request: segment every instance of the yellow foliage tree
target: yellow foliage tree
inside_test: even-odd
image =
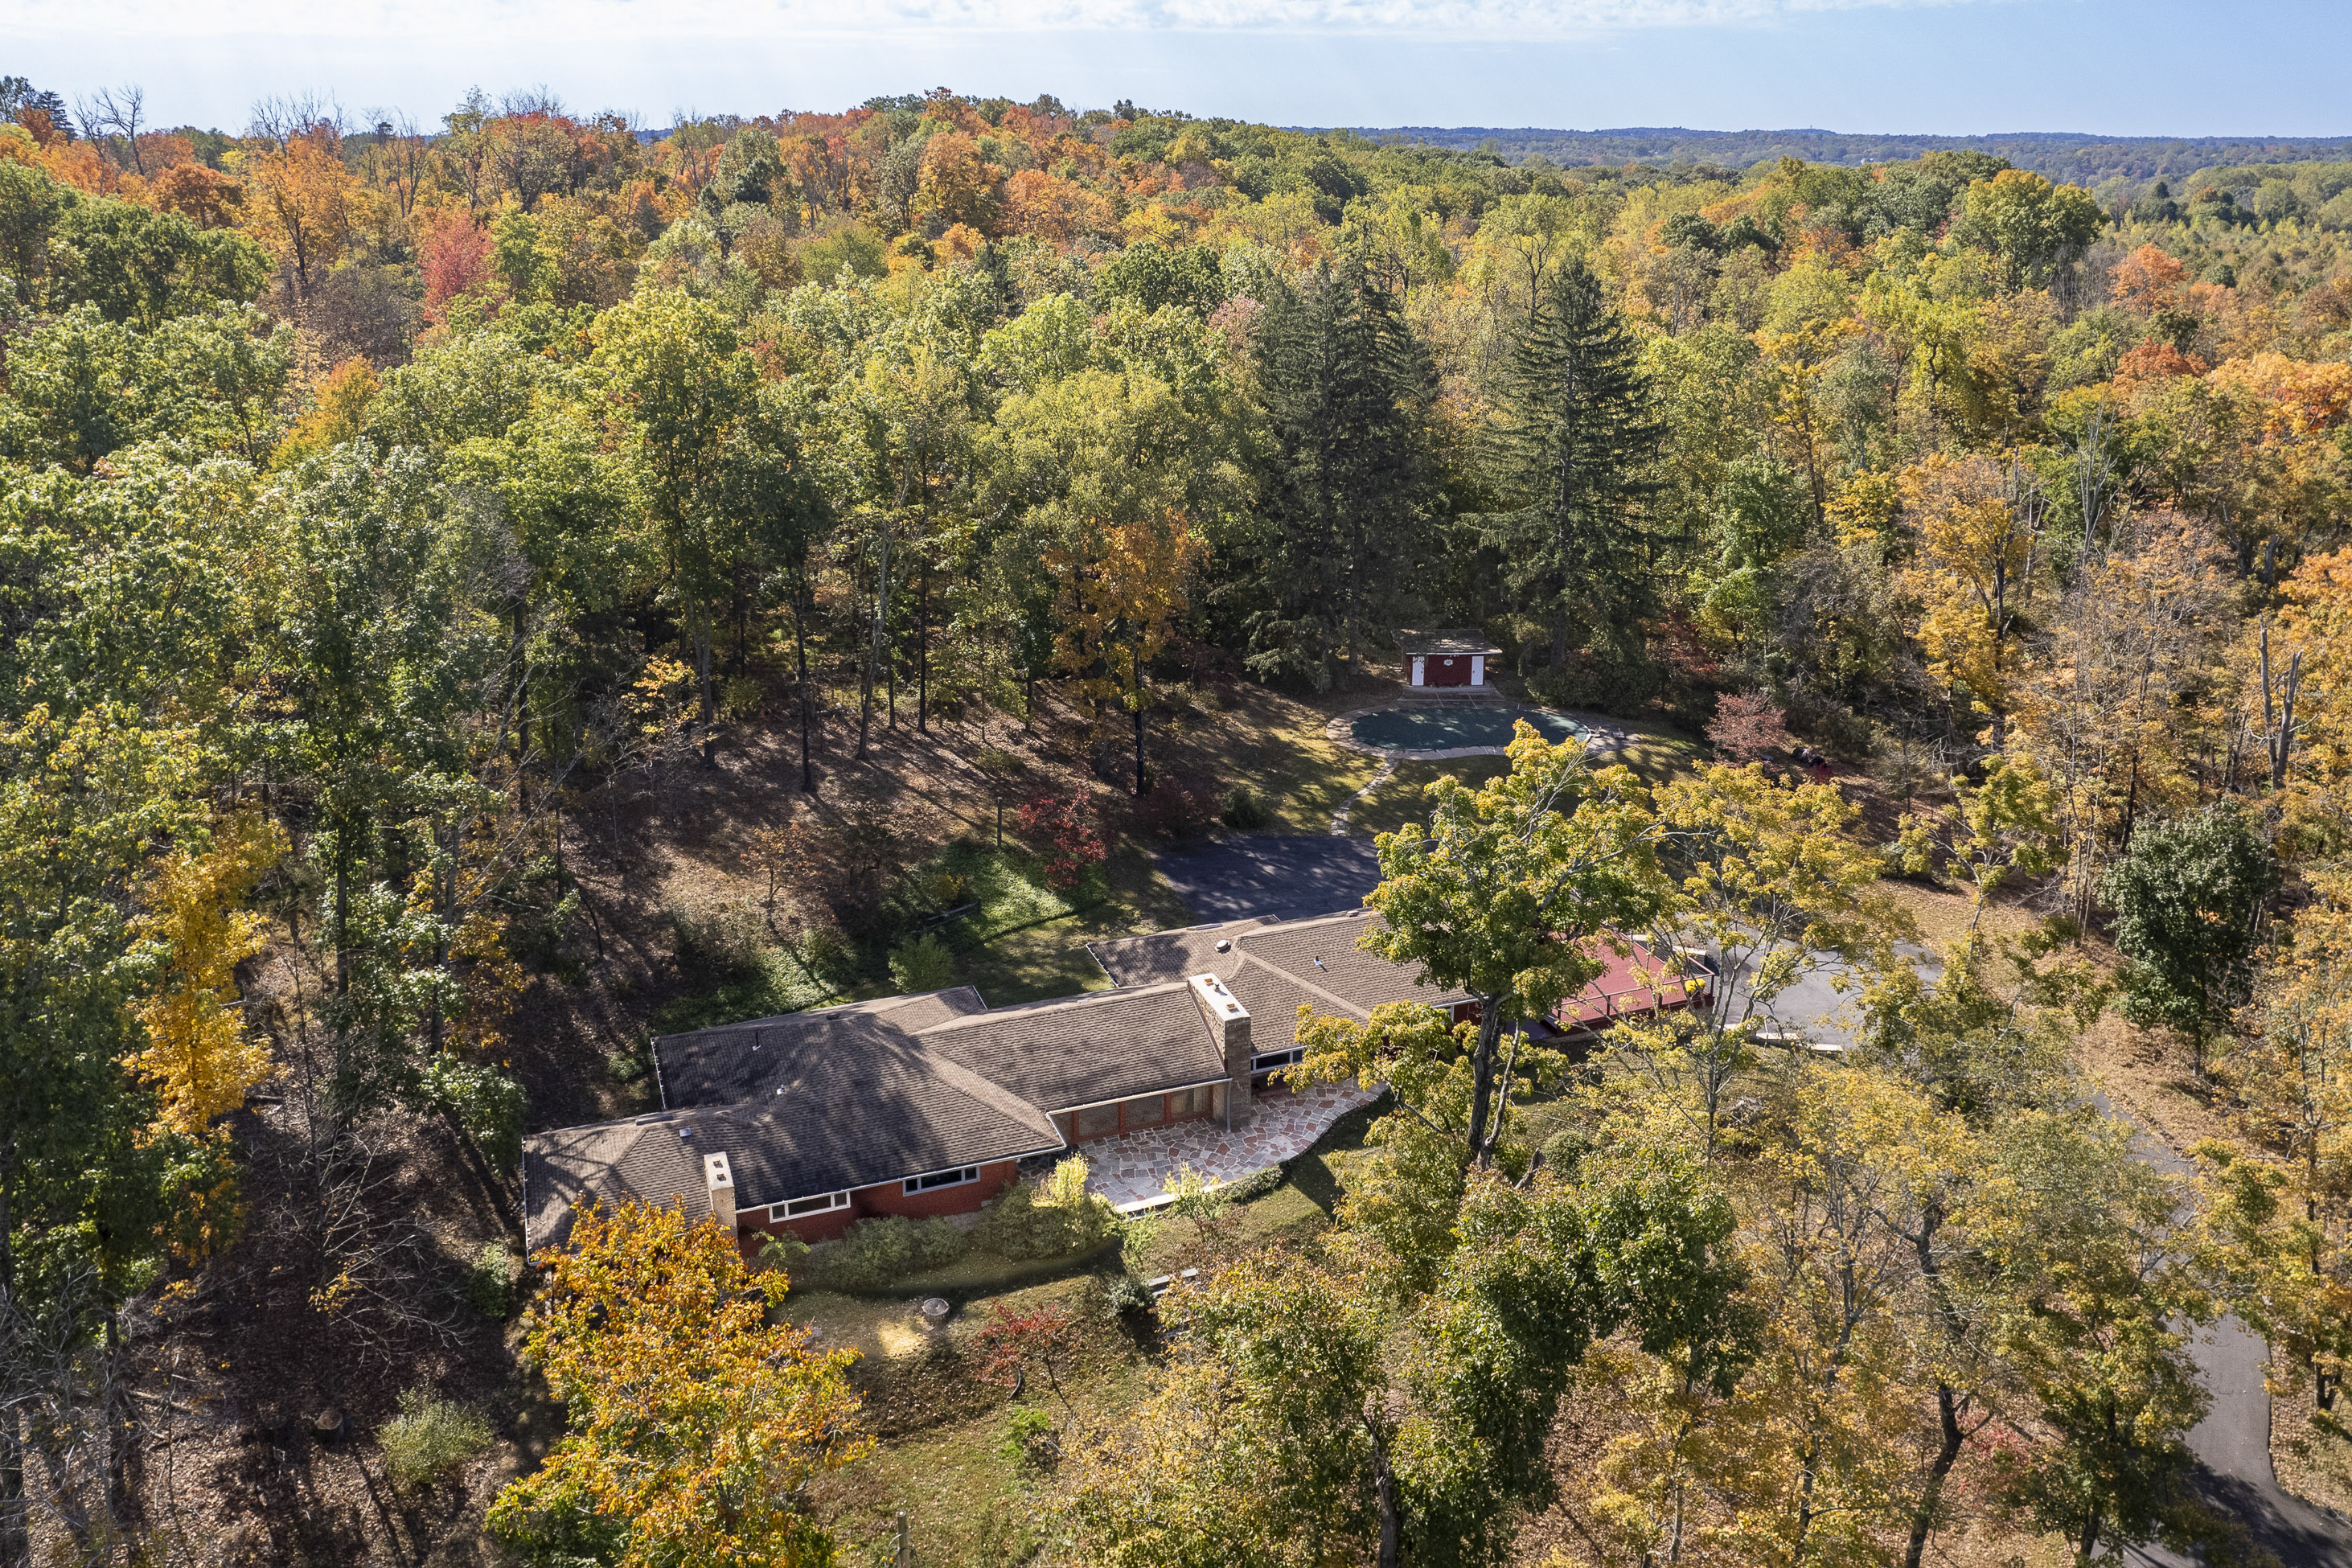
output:
[[[207,851],[177,850],[165,859],[149,891],[149,910],[139,924],[143,936],[169,946],[170,964],[165,986],[136,1009],[151,1042],[133,1065],[159,1089],[161,1122],[174,1131],[200,1139],[213,1120],[236,1109],[270,1069],[267,1043],[248,1034],[236,1009],[236,964],[263,949],[264,919],[235,906],[286,850],[285,836],[273,821],[247,817],[226,825]]]
[[[1045,563],[1058,587],[1063,627],[1056,643],[1057,662],[1078,678],[1080,688],[1099,710],[1123,710],[1131,719],[1136,764],[1135,794],[1139,797],[1150,788],[1143,753],[1148,668],[1168,646],[1188,603],[1188,585],[1206,554],[1182,512],[1171,509],[1129,521],[1084,520],[1068,541],[1046,552]]]
[[[856,1352],[815,1350],[809,1330],[764,1321],[790,1287],[782,1269],[750,1270],[733,1236],[711,1220],[693,1221],[677,1207],[626,1203],[609,1214],[590,1203],[575,1212],[568,1246],[539,1254],[547,1280],[532,1311],[523,1354],[569,1406],[569,1428],[542,1468],[503,1489],[488,1512],[490,1531],[516,1546],[617,1537],[619,1568],[693,1563],[704,1568],[812,1568],[835,1561],[835,1542],[805,1508],[804,1489],[816,1478],[864,1458],[874,1442],[854,1430],[858,1398],[845,1377]]]
[[[270,466],[273,470],[284,469],[299,460],[355,438],[363,431],[366,416],[381,385],[367,360],[355,356],[337,364],[318,385],[315,406],[293,426],[271,455]]]
[[[1905,501],[1916,524],[1917,562],[1903,575],[1903,585],[1923,606],[1918,636],[1932,673],[1953,688],[1954,707],[1960,709],[1961,694],[1990,710],[1998,731],[2013,700],[2021,618],[2047,561],[2041,551],[2043,510],[2028,479],[1984,458],[1953,458],[1938,454],[1902,476]]]

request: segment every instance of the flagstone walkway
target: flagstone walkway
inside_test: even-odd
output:
[[[1342,1116],[1377,1096],[1351,1086],[1318,1085],[1297,1095],[1278,1089],[1259,1093],[1249,1125],[1227,1133],[1222,1118],[1181,1122],[1166,1127],[1085,1142],[1076,1150],[1089,1162],[1088,1188],[1108,1199],[1122,1214],[1150,1208],[1169,1201],[1163,1187],[1167,1179],[1187,1165],[1222,1185],[1302,1154]]]

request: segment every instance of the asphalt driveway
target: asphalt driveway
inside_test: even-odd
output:
[[[1271,916],[1300,918],[1358,909],[1380,880],[1376,850],[1370,839],[1302,836],[1257,836],[1213,841],[1161,851],[1157,857],[1158,868],[1202,923]]]

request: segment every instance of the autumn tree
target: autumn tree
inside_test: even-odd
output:
[[[2210,1195],[2204,1223],[2212,1239],[2210,1258],[2236,1311],[2309,1376],[2315,1409],[2333,1412],[2352,1361],[2352,991],[2347,987],[2347,921],[2330,879],[2327,900],[2296,917],[2259,988],[2253,1028],[2231,1044],[2215,1072],[2235,1093],[2235,1141],[2210,1141],[2198,1148]]]
[[[660,290],[636,296],[597,319],[595,360],[624,431],[636,447],[644,468],[648,509],[662,540],[670,593],[684,625],[698,679],[702,721],[708,730],[717,716],[712,668],[712,639],[718,603],[729,587],[720,515],[727,441],[752,399],[756,373],[731,324],[710,304],[680,291]]]
[[[1948,685],[1956,716],[1979,704],[1988,711],[1996,742],[2004,730],[2022,663],[2019,647],[2024,623],[2049,563],[2044,542],[2048,510],[2032,475],[2016,462],[2005,468],[1985,458],[1950,459],[1938,455],[1903,476],[1905,503],[1917,528],[1918,555],[1903,580],[1924,611],[1917,636],[1932,673]]]
[[[1134,764],[1133,794],[1139,798],[1152,788],[1145,753],[1145,714],[1150,704],[1150,667],[1170,647],[1188,603],[1187,590],[1203,554],[1185,516],[1169,513],[1128,521],[1078,520],[1066,542],[1045,559],[1059,588],[1063,631],[1055,647],[1058,663],[1076,677],[1081,689],[1100,707],[1124,710],[1132,724]]]
[[[284,854],[288,844],[282,830],[267,819],[245,817],[220,825],[208,849],[178,848],[167,858],[155,875],[140,930],[168,950],[172,979],[137,1009],[150,1044],[132,1059],[135,1069],[156,1084],[161,1121],[192,1140],[205,1137],[214,1121],[237,1108],[271,1068],[267,1041],[248,1031],[238,1011],[235,968],[264,947],[264,917],[237,908],[261,876]]]
[[[1685,1005],[1619,1023],[1610,1033],[1610,1048],[1622,1063],[1658,1084],[1696,1121],[1705,1153],[1715,1155],[1724,1096],[1735,1079],[1754,1067],[1759,1047],[1802,1048],[1811,1019],[1780,1017],[1784,995],[1808,977],[1823,976],[1834,989],[1857,989],[1864,973],[1892,962],[1891,945],[1906,923],[1874,891],[1885,868],[1878,855],[1852,842],[1858,813],[1832,784],[1777,785],[1759,769],[1715,766],[1696,777],[1672,781],[1656,794],[1657,816],[1668,834],[1664,862],[1679,878],[1678,896],[1664,903],[1647,927],[1655,999],[1679,990]]]
[[[1673,894],[1658,857],[1666,831],[1645,789],[1626,768],[1590,769],[1580,740],[1552,744],[1523,721],[1516,724],[1508,773],[1476,791],[1448,776],[1428,786],[1429,817],[1376,837],[1383,880],[1365,901],[1381,917],[1359,941],[1364,950],[1415,970],[1425,983],[1470,994],[1480,1005],[1460,1135],[1464,1161],[1490,1165],[1501,1128],[1499,1107],[1511,1084],[1500,1047],[1507,1028],[1546,1015],[1604,971],[1592,945],[1644,927],[1667,909]],[[1335,1043],[1367,1081],[1378,1080],[1386,1054],[1373,1036]]]
[[[835,1545],[807,1506],[809,1484],[863,1458],[873,1446],[852,1426],[858,1401],[845,1376],[856,1352],[817,1350],[809,1331],[764,1320],[790,1288],[782,1269],[750,1270],[731,1236],[716,1224],[631,1201],[608,1213],[589,1205],[575,1212],[567,1244],[539,1255],[547,1276],[529,1317],[523,1353],[570,1409],[569,1427],[540,1469],[502,1489],[488,1515],[491,1532],[519,1549],[556,1542],[600,1524],[617,1538],[617,1563],[633,1568],[688,1562],[766,1567],[831,1563]]]
[[[242,171],[247,195],[245,216],[248,229],[290,273],[295,300],[307,301],[317,279],[341,252],[357,219],[355,178],[341,158],[341,139],[331,124],[321,123],[303,129],[273,147],[247,157]]]

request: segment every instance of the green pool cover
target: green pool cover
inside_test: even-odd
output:
[[[1549,740],[1557,742],[1583,735],[1582,728],[1563,717],[1522,708],[1477,708],[1392,710],[1360,716],[1351,724],[1351,733],[1359,743],[1383,748],[1430,750],[1505,746],[1512,739],[1514,721],[1525,719]]]

